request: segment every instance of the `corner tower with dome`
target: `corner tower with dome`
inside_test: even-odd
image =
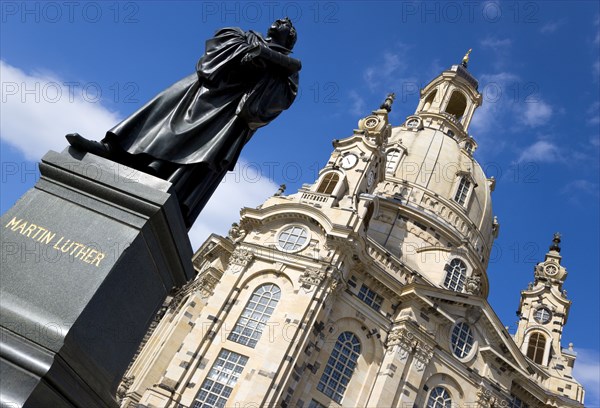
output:
[[[584,390],[571,374],[576,355],[572,348],[562,348],[561,335],[570,304],[562,287],[566,274],[556,247],[536,269],[535,284],[522,293],[519,330],[512,337],[487,302],[489,283],[486,270],[493,242],[500,228],[492,210],[491,197],[496,180],[487,177],[473,156],[478,144],[468,132],[471,121],[482,100],[477,81],[467,70],[468,57],[440,74],[422,90],[416,112],[395,128],[387,120],[394,99],[391,94],[379,108],[360,120],[351,137],[333,141],[334,150],[315,182],[290,195],[276,194],[257,208],[245,208],[226,238],[212,234],[193,257],[197,278],[175,292],[157,316],[120,386],[118,396],[122,407],[382,407],[414,407],[443,408],[456,405],[474,407],[583,407]]]

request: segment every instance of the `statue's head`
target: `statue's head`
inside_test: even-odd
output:
[[[297,39],[297,33],[290,19],[286,17],[285,18],[276,20],[270,27],[267,32],[267,40],[282,46],[290,50],[294,47]]]

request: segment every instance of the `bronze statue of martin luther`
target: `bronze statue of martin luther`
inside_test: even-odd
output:
[[[245,32],[239,28],[222,28],[207,42],[205,54],[198,61],[195,73],[175,83],[129,117],[108,131],[104,139],[99,142],[88,140],[75,133],[65,136],[74,148],[92,153],[165,179],[173,183],[188,229],[191,226],[227,171],[233,169],[242,149],[257,129],[268,124],[291,105],[298,91],[298,75],[302,62],[289,56],[297,38],[296,31],[288,17],[274,22],[268,30],[266,39],[254,31]]]

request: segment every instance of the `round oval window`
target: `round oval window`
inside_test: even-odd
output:
[[[302,249],[308,245],[309,237],[308,230],[304,227],[295,225],[287,227],[280,232],[278,236],[277,242],[280,249],[291,252],[298,251]]]

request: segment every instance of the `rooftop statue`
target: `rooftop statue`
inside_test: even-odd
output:
[[[297,38],[297,33],[290,20],[286,18],[275,21],[268,30],[266,39],[254,31],[245,32],[239,28],[224,28],[217,31],[214,37],[206,41],[206,51],[196,65],[196,73],[184,78],[165,90],[129,117],[108,131],[104,139],[99,142],[86,139],[76,133],[65,136],[74,148],[93,153],[173,182],[187,226],[191,226],[227,171],[233,169],[242,149],[257,129],[266,125],[292,105],[298,91],[298,75],[302,62],[289,56]]]

